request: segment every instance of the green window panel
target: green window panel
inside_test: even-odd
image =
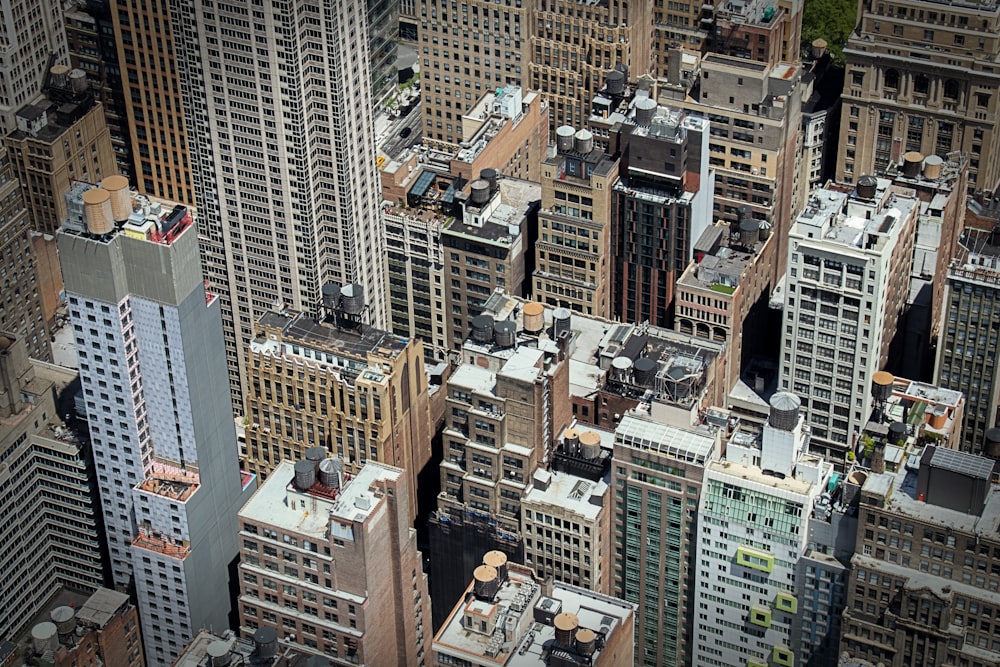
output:
[[[774,646],[772,653],[772,660],[775,665],[780,665],[784,667],[794,667],[794,654],[787,646]]]
[[[793,614],[797,613],[797,599],[795,596],[785,592],[778,592],[775,601],[775,608],[778,610]]]
[[[738,564],[770,574],[773,570],[774,564],[774,556],[768,553],[756,550],[744,545],[740,545],[737,550],[737,555],[736,559]]]
[[[768,667],[767,663],[749,659],[746,663],[746,667]]]
[[[763,628],[769,628],[771,624],[771,613],[770,609],[759,605],[755,605],[750,608],[749,619],[750,623]]]

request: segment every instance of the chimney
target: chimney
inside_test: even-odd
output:
[[[872,472],[878,474],[885,473],[885,443],[881,441],[874,442],[874,444],[870,462]]]

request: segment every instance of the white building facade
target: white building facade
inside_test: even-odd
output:
[[[340,1],[326,4],[297,0],[289,2],[221,3],[200,0],[175,6],[173,19],[180,62],[185,110],[206,271],[213,284],[231,292],[221,295],[233,402],[239,404],[238,386],[246,381],[246,350],[254,322],[279,303],[304,312],[318,312],[323,283],[360,283],[366,291],[371,325],[385,329],[385,244],[381,221],[370,76],[366,3]]]
[[[863,195],[823,189],[815,190],[790,231],[787,270],[784,282],[780,388],[800,396],[812,434],[812,450],[841,460],[871,413],[870,383],[873,374],[885,366],[892,337],[908,296],[917,207],[915,200],[894,192],[889,181],[874,178]]]
[[[229,564],[237,555],[236,514],[253,478],[241,474],[226,381],[218,299],[204,288],[192,215],[185,207],[162,208],[135,194],[126,201],[138,204],[139,211],[83,229],[67,223],[60,231],[58,239],[71,322],[73,326],[115,586],[122,590],[135,583],[148,665],[169,664],[201,627],[227,627],[230,604],[226,591]]]
[[[69,65],[69,55],[63,17],[63,3],[58,0],[11,0],[0,3],[0,19],[4,38],[0,42],[0,128],[5,134],[15,128],[15,112],[41,93],[45,78],[51,63],[63,66]]]
[[[834,467],[817,456],[804,454],[809,436],[795,395],[780,391],[772,400],[771,414],[761,433],[738,429],[731,438],[724,461],[708,464],[699,507],[697,591],[696,612],[694,616],[693,664],[716,667],[739,665],[766,667],[770,665],[795,666],[798,643],[793,627],[798,608],[795,579],[797,562],[807,550],[808,522],[814,502],[824,490]]]

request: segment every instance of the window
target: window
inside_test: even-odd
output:
[[[852,81],[852,85],[859,86],[863,84],[864,75],[864,71],[852,71],[851,76]]]

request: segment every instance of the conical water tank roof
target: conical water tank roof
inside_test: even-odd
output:
[[[777,392],[772,397],[770,401],[770,408],[768,422],[773,427],[786,431],[792,431],[798,422],[799,414],[801,406],[801,401],[798,396],[790,392]]]

